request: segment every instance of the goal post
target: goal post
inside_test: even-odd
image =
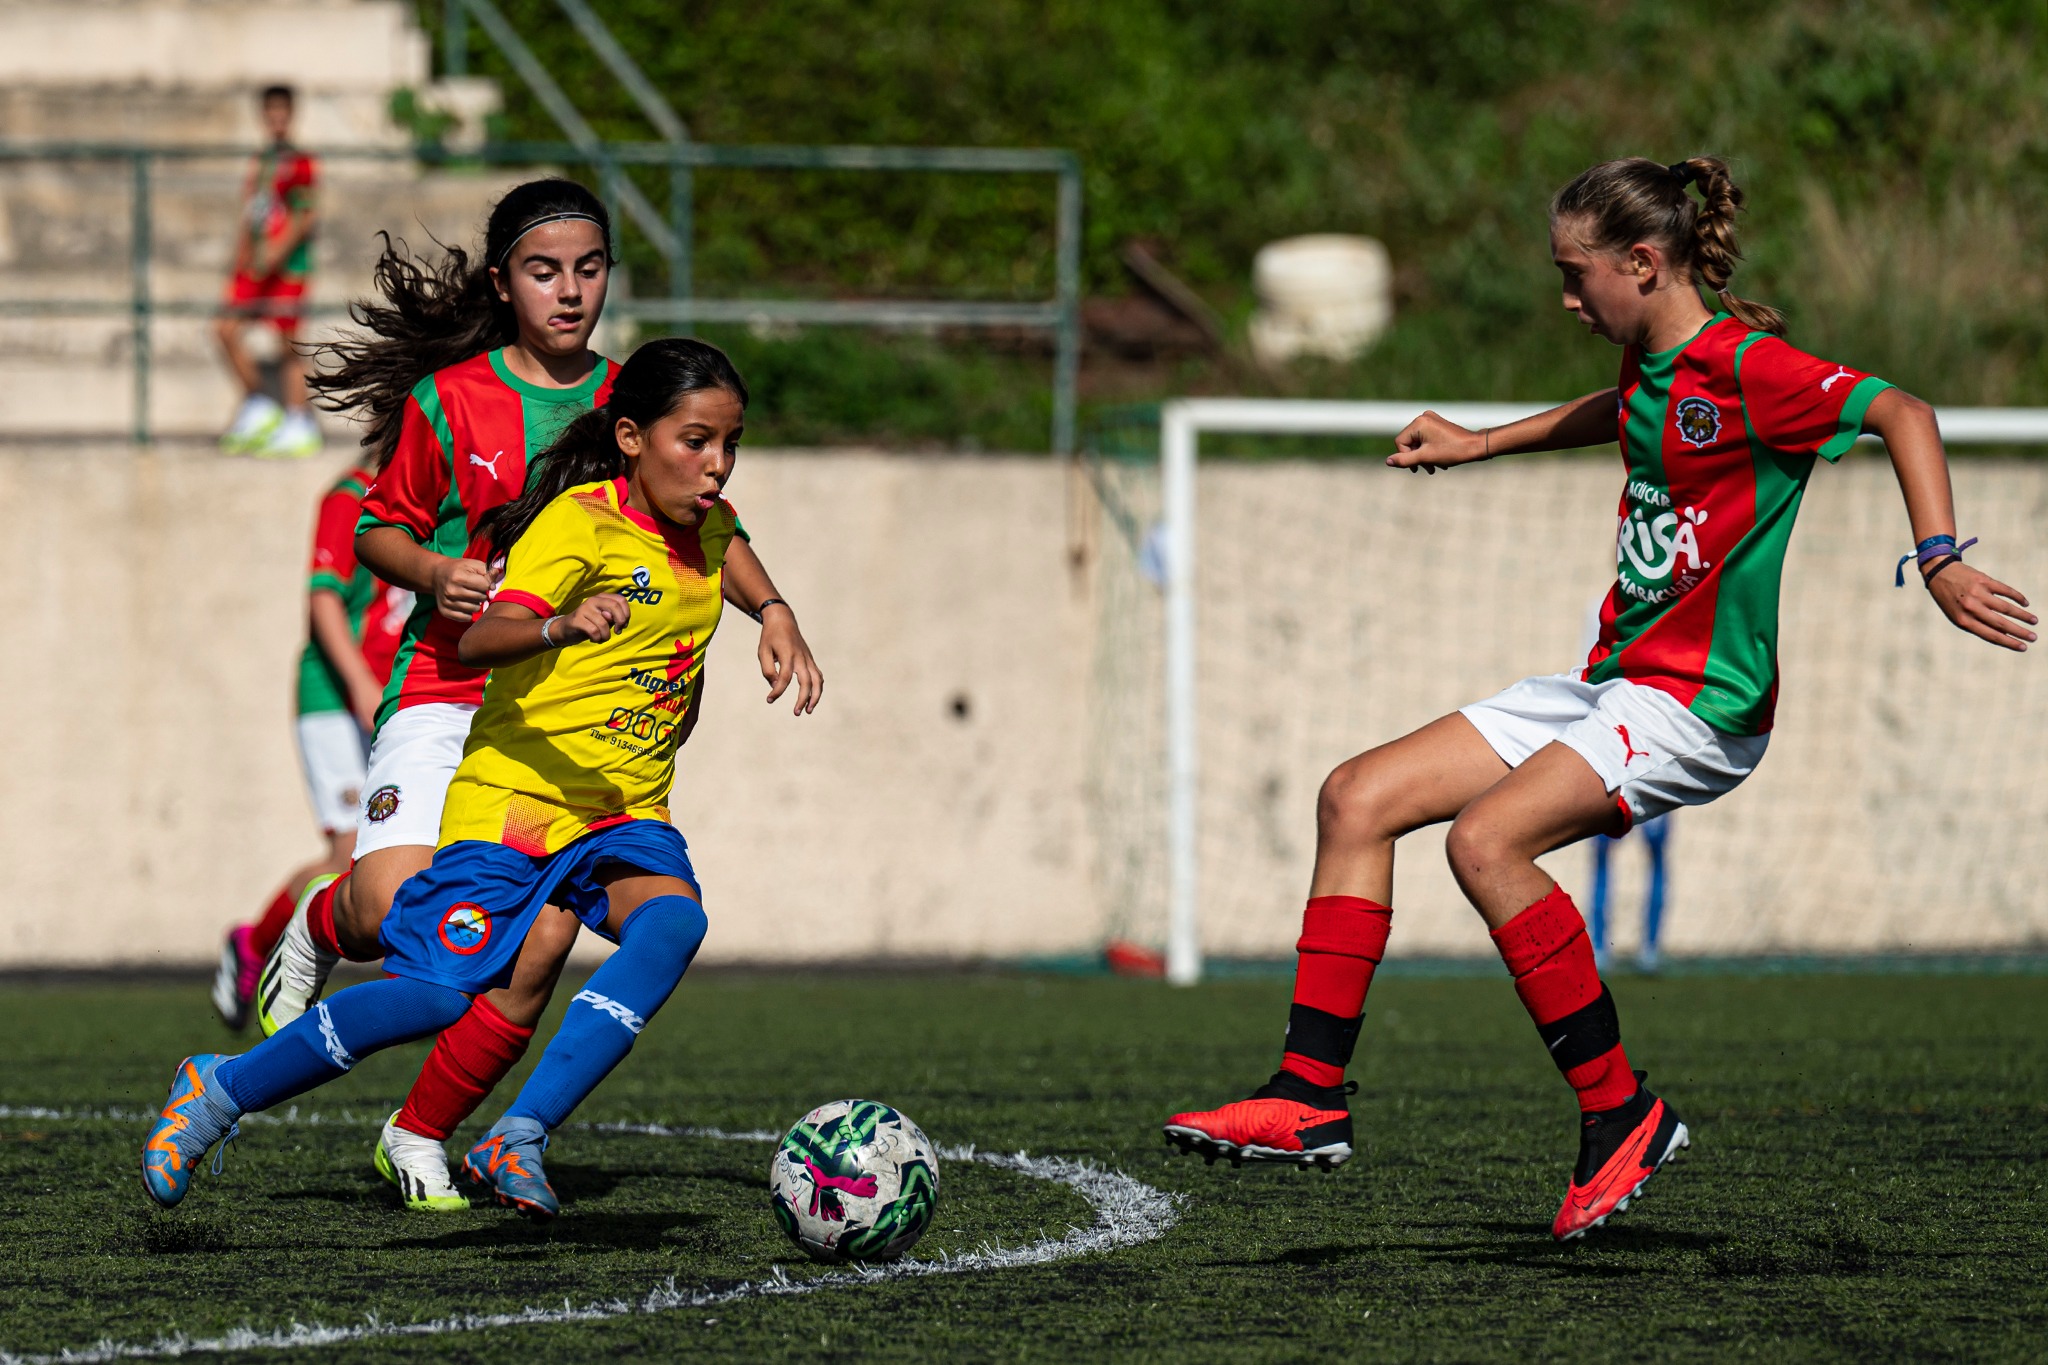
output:
[[[1189,986],[1203,975],[1201,837],[1202,733],[1199,708],[1201,679],[1197,525],[1201,437],[1206,433],[1378,437],[1393,437],[1425,409],[1469,428],[1499,426],[1546,410],[1550,404],[1398,401],[1345,402],[1273,399],[1188,398],[1162,404],[1159,421],[1159,574],[1163,596],[1164,826],[1166,974],[1171,983]],[[1947,445],[2027,446],[2048,444],[2048,408],[1946,408],[1937,413]]]

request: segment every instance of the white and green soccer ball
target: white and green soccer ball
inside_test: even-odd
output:
[[[879,1262],[901,1257],[918,1241],[934,1215],[938,1193],[938,1161],[931,1143],[916,1124],[886,1104],[850,1098],[821,1105],[800,1119],[782,1140],[770,1167],[771,1202],[776,1222],[799,1248],[816,1260]]]

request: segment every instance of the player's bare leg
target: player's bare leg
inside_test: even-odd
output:
[[[1396,840],[1414,830],[1451,819],[1510,770],[1466,717],[1455,713],[1341,764],[1324,783],[1318,800],[1318,842],[1282,1069],[1250,1097],[1212,1110],[1175,1114],[1164,1127],[1168,1143],[1209,1160],[1277,1162],[1333,1168],[1351,1157],[1351,1122],[1343,1073],[1356,1041],[1371,975],[1384,949],[1388,927]]]
[[[1657,1169],[1689,1144],[1689,1131],[1670,1106],[1643,1086],[1644,1074],[1630,1069],[1612,996],[1600,980],[1584,925],[1570,899],[1536,863],[1537,857],[1584,838],[1622,830],[1625,819],[1604,783],[1579,752],[1552,742],[1469,804],[1450,829],[1445,846],[1452,871],[1485,920],[1550,1054],[1579,1098],[1580,1153],[1552,1231],[1559,1240],[1578,1237],[1625,1209]]]
[[[386,1122],[373,1155],[374,1167],[398,1188],[407,1209],[429,1212],[467,1209],[469,1204],[452,1183],[444,1143],[521,1058],[549,1001],[580,929],[579,920],[567,912],[551,906],[540,913],[523,944],[509,985],[480,995],[466,1015],[441,1033],[401,1107]]]

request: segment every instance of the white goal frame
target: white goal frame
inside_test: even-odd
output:
[[[1498,426],[1542,412],[1556,404],[1198,398],[1169,401],[1160,410],[1160,461],[1163,522],[1168,894],[1167,980],[1189,986],[1201,979],[1198,794],[1200,753],[1197,707],[1196,523],[1199,440],[1202,432],[1393,437],[1425,409],[1469,428]],[[2048,445],[2048,408],[1943,408],[1937,414],[1946,445]]]

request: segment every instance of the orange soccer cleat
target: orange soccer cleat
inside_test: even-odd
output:
[[[1647,1074],[1638,1070],[1636,1096],[1616,1109],[1582,1116],[1580,1154],[1568,1190],[1553,1225],[1553,1237],[1561,1242],[1579,1237],[1627,1208],[1660,1167],[1690,1145],[1690,1132],[1669,1104],[1643,1086]]]
[[[1321,1088],[1283,1069],[1250,1097],[1213,1110],[1175,1114],[1163,1127],[1168,1144],[1211,1163],[1220,1157],[1238,1166],[1248,1161],[1333,1169],[1352,1157],[1352,1121],[1345,1098],[1356,1091],[1356,1083]]]

